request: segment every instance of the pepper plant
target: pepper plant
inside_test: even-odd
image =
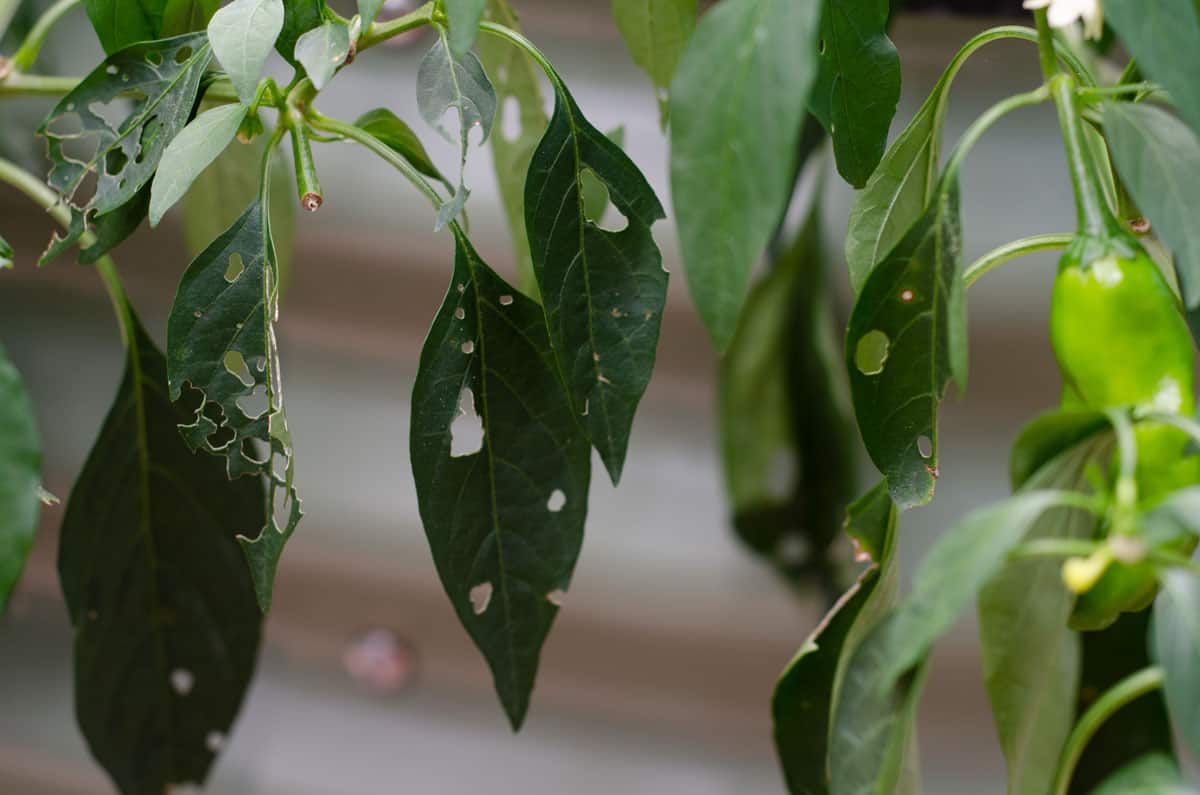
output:
[[[817,585],[833,606],[780,677],[772,705],[777,751],[791,793],[919,792],[914,722],[932,645],[975,599],[987,688],[1014,795],[1186,791],[1172,739],[1200,752],[1200,567],[1189,558],[1200,534],[1200,465],[1194,365],[1200,306],[1200,16],[1190,0],[1028,0],[1037,25],[989,28],[965,42],[910,123],[887,145],[902,78],[886,0],[721,0],[703,11],[694,0],[613,0],[614,20],[635,62],[649,74],[669,142],[673,210],[691,296],[721,358],[721,446],[736,533],[795,586]],[[431,204],[431,227],[454,240],[445,298],[433,317],[413,388],[410,451],[422,522],[447,596],[493,673],[497,695],[515,730],[526,720],[541,647],[565,598],[582,541],[594,451],[611,482],[619,482],[637,405],[652,374],[669,279],[652,228],[667,212],[617,139],[592,127],[555,66],[521,31],[508,0],[437,0],[396,16],[382,0],[339,9],[316,0],[57,0],[11,41],[19,46],[0,61],[0,97],[49,96],[53,105],[37,132],[47,144],[47,179],[0,158],[0,180],[44,208],[62,227],[37,263],[73,254],[104,282],[125,346],[125,378],[67,502],[59,540],[59,578],[75,634],[75,712],[92,753],[124,795],[203,782],[231,729],[252,676],[280,556],[303,516],[275,333],[294,207],[320,209],[320,147],[347,141],[390,166]],[[1027,253],[1063,248],[1047,323],[1063,379],[1060,405],[1031,420],[1012,446],[1012,498],[972,512],[943,534],[901,595],[896,545],[903,512],[931,501],[939,472],[937,413],[950,381],[967,386],[967,288],[990,270]],[[1079,216],[1076,230],[1029,236],[963,263],[958,173],[973,145],[998,118],[1018,109],[1054,105]],[[45,499],[32,405],[17,371],[0,352],[0,609],[17,582]],[[440,171],[409,124],[384,107],[349,122],[320,112],[321,96],[377,44],[425,28],[431,46],[412,79],[423,121],[458,148],[457,170]],[[178,202],[195,256],[182,272],[160,349],[123,289],[112,252],[146,221],[155,227]],[[1044,80],[981,114],[942,162],[943,124],[955,75],[976,51],[1001,38],[1027,41]],[[464,169],[474,128],[491,149],[520,276],[510,285],[471,246]],[[843,252],[854,300],[843,341],[835,331],[838,281],[830,278],[820,205],[827,159],[857,192]],[[85,77],[40,74],[37,57],[57,22],[82,4],[107,58]],[[855,500],[855,427],[882,480]],[[262,74],[274,50],[292,67],[286,85]],[[0,0],[0,39],[19,2]],[[24,258],[0,238],[0,268]],[[516,137],[488,134],[513,111]],[[603,225],[608,205],[623,218],[618,230]],[[838,554],[845,537],[854,541],[854,562]]]

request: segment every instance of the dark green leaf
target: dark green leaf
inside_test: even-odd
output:
[[[692,298],[718,350],[725,351],[735,332],[738,316],[748,291],[750,274],[779,221],[791,191],[798,139],[808,93],[817,71],[817,40],[820,0],[724,0],[702,18],[680,62],[671,89],[671,184],[684,261]]]
[[[61,531],[58,571],[75,633],[75,702],[78,721],[94,756],[103,765],[123,795],[160,795],[169,785],[203,781],[236,716],[255,668],[262,618],[234,535],[261,525],[265,506],[262,482],[257,477],[228,483],[219,461],[191,453],[175,427],[187,415],[166,398],[166,363],[133,315],[125,376],[114,403],[68,501]]]
[[[321,25],[330,15],[324,0],[287,0],[283,3],[284,16],[282,27],[275,41],[275,48],[290,64],[298,69],[302,68],[294,57],[296,43],[303,34]]]
[[[1053,471],[1058,469],[1057,461],[1062,455],[1083,442],[1108,429],[1111,422],[1101,411],[1068,409],[1050,411],[1038,417],[1024,427],[1014,445],[1010,458],[1010,483],[1014,491],[1025,488],[1032,478],[1049,465]],[[1030,488],[1050,487],[1046,482]]]
[[[663,126],[667,123],[669,88],[681,56],[696,24],[696,0],[612,0],[612,11],[616,25],[635,63],[649,75],[656,90]]]
[[[1143,104],[1107,103],[1104,112],[1104,127],[1115,164],[1124,184],[1139,207],[1152,221],[1155,232],[1175,254],[1175,265],[1189,323],[1194,337],[1200,340],[1200,229],[1195,222],[1193,210],[1200,205],[1200,139],[1194,131],[1161,108]],[[1157,13],[1148,8],[1146,14]]]
[[[1178,569],[1170,569],[1162,577],[1162,589],[1154,603],[1151,645],[1151,657],[1163,668],[1165,675],[1164,692],[1169,712],[1174,726],[1187,743],[1193,757],[1200,757],[1200,579],[1193,573]]]
[[[1200,133],[1200,89],[1194,77],[1200,73],[1200,21],[1194,0],[1156,0],[1150,4],[1142,0],[1105,0],[1103,7],[1106,22],[1111,25],[1142,72],[1163,86],[1193,129]]]
[[[831,134],[839,173],[855,187],[862,188],[879,163],[886,147],[889,128],[896,111],[901,89],[901,70],[898,52],[886,33],[890,8],[889,0],[825,0],[821,24],[820,68],[808,107]]]
[[[937,411],[951,378],[965,390],[967,362],[965,294],[961,278],[961,231],[957,184],[951,182],[938,196],[921,219],[870,274],[854,306],[847,334],[846,355],[855,412],[867,451],[887,479],[893,498],[902,509],[924,504],[932,498],[938,469]]]
[[[286,423],[274,327],[278,304],[278,272],[263,200],[257,198],[228,230],[218,237],[188,267],[182,278],[167,322],[168,384],[172,401],[198,390],[201,398],[192,416],[180,428],[189,445],[225,457],[229,477],[263,476],[269,479],[272,512],[258,532],[239,535],[252,574],[259,603],[264,612],[269,609],[276,567],[283,547],[303,514],[293,485],[294,467],[291,436]]]
[[[580,416],[614,484],[619,480],[635,411],[653,370],[668,278],[650,228],[665,213],[641,172],[618,146],[589,124],[562,83],[556,80],[556,106],[550,124],[532,157],[525,190],[526,226],[553,349],[569,388],[575,413]],[[587,218],[579,179],[586,168],[605,185],[615,208],[627,222],[621,231],[604,230]]]
[[[485,9],[486,0],[443,0],[449,27],[449,42],[450,50],[456,59],[462,58],[473,47]]]
[[[0,237],[0,269],[5,269],[12,268],[14,253],[10,244],[2,237]]]
[[[225,149],[234,138],[246,114],[246,109],[238,103],[216,107],[201,113],[170,142],[163,154],[151,185],[149,216],[151,227],[156,226],[168,210],[185,195],[192,183]]]
[[[191,32],[205,30],[212,17],[220,6],[220,0],[167,0],[163,13],[162,25],[159,35],[164,38]]]
[[[862,550],[872,550],[872,564],[834,607],[819,627],[811,634],[777,683],[772,704],[776,749],[791,795],[824,795],[829,789],[828,755],[831,723],[839,677],[856,646],[894,602],[898,574],[893,549],[896,511],[882,483],[850,507],[847,529]]]
[[[421,516],[441,580],[458,616],[491,667],[498,693],[514,729],[523,723],[536,673],[540,650],[567,589],[583,537],[590,473],[590,455],[587,441],[574,416],[555,367],[541,308],[502,281],[478,256],[455,224],[456,255],[453,280],[424,346],[413,395],[410,446]]]
[[[133,201],[155,172],[165,148],[190,118],[201,78],[212,56],[205,33],[193,33],[158,42],[135,44],[111,56],[61,100],[37,132],[47,138],[52,167],[48,183],[69,202],[73,216],[71,234],[82,231],[86,224]],[[85,198],[77,194],[88,173],[98,174],[94,194]],[[119,109],[124,119],[115,129],[103,114]],[[142,217],[132,213],[116,226],[134,228]],[[81,156],[75,146],[84,146],[88,154]]]
[[[20,375],[0,345],[0,611],[1,615],[25,565],[37,527],[40,505],[41,444],[31,403]]]
[[[230,79],[242,103],[249,105],[255,96],[260,78],[273,44],[278,40],[285,21],[285,3],[281,0],[234,0],[230,4],[220,9],[212,18],[207,29],[213,52]]]
[[[521,291],[536,300],[540,300],[525,228],[524,199],[525,180],[532,154],[548,121],[543,105],[539,70],[522,50],[497,37],[487,36],[480,39],[478,50],[488,72],[494,76],[498,103],[496,123],[503,129],[519,129],[518,133],[511,139],[502,134],[490,137],[496,179],[513,243]],[[519,29],[516,14],[505,0],[488,0],[487,18],[513,29]],[[506,122],[506,115],[515,111],[517,118]]]
[[[83,213],[74,213],[69,227],[63,235],[56,234],[38,260],[38,265],[46,265],[81,241],[86,231],[90,231],[95,239],[87,248],[79,250],[78,262],[82,264],[93,264],[131,236],[147,217],[150,201],[151,186],[148,182],[130,201],[102,216],[96,217],[92,213],[88,223],[89,229],[85,229]]]
[[[300,36],[295,47],[295,58],[304,68],[318,92],[324,88],[340,66],[345,62],[349,54],[351,45],[348,24],[339,20],[333,20],[325,22]]]
[[[145,42],[160,38],[163,26],[165,8],[169,0],[85,0],[86,11],[106,53],[112,54],[134,43]]]
[[[1091,795],[1195,795],[1195,790],[1185,786],[1177,764],[1169,755],[1151,752],[1130,762],[1110,776],[1097,788],[1092,791]]]
[[[454,190],[453,184],[445,178],[433,163],[420,140],[410,127],[390,110],[385,108],[379,108],[367,112],[354,121],[356,126],[371,134],[404,158],[415,168],[424,175],[438,180],[450,190]]]

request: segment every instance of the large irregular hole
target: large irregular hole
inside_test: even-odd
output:
[[[469,592],[469,599],[471,603],[473,611],[476,615],[480,615],[485,612],[490,602],[493,592],[493,586],[491,582],[485,581],[471,588]]]
[[[247,460],[260,465],[268,463],[270,455],[263,444],[259,440],[252,438],[243,438],[241,448],[242,454]]]
[[[596,226],[609,232],[618,232],[628,227],[628,220],[615,206],[611,201],[607,186],[592,169],[585,167],[580,174],[580,186],[585,218]]]
[[[470,455],[480,452],[484,437],[484,431],[481,418],[476,414],[473,395],[471,388],[463,388],[460,394],[458,413],[451,426],[451,457],[458,457]]]
[[[230,283],[235,282],[245,270],[245,266],[240,252],[234,252],[229,258],[227,270],[224,275],[225,280]]]
[[[143,124],[139,137],[139,148],[135,160],[136,162],[141,163],[145,158],[147,153],[154,145],[160,134],[162,125],[157,116],[153,116]]]
[[[255,382],[243,356],[239,351],[228,351],[224,356],[223,362],[226,370],[240,381],[245,386],[250,387],[254,386]]]
[[[258,384],[250,395],[238,398],[236,402],[238,407],[248,419],[254,420],[260,418],[271,408],[266,385]]]
[[[855,365],[863,375],[874,375],[882,372],[889,353],[890,340],[884,332],[877,330],[872,330],[863,335],[858,341],[855,351]]]

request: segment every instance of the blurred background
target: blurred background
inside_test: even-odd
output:
[[[409,398],[419,347],[447,283],[452,249],[420,196],[366,153],[346,145],[319,145],[315,154],[326,200],[320,212],[297,218],[294,268],[278,325],[299,483],[307,515],[284,555],[256,682],[207,790],[218,795],[356,795],[370,793],[685,793],[692,795],[783,792],[771,742],[769,700],[774,680],[820,617],[820,598],[791,591],[731,534],[717,452],[714,354],[688,300],[672,223],[654,229],[673,277],[656,372],[637,418],[622,486],[615,491],[597,467],[584,548],[570,593],[546,646],[527,728],[513,736],[494,697],[487,668],[461,629],[436,578],[421,527],[407,454]],[[941,476],[934,504],[902,517],[902,557],[909,573],[933,540],[971,507],[1007,494],[1007,447],[1023,423],[1057,400],[1058,382],[1045,328],[1054,256],[1020,259],[989,275],[969,292],[972,379],[968,396],[949,398],[943,407]],[[114,395],[123,368],[120,340],[98,278],[66,257],[39,271],[32,265],[50,235],[50,220],[11,190],[0,185],[0,226],[18,252],[17,269],[0,277],[0,337],[30,385],[45,440],[45,486],[65,498]],[[87,795],[111,792],[73,724],[69,626],[53,569],[61,507],[47,509],[31,564],[0,627],[0,792],[24,795]],[[632,65],[602,0],[516,0],[526,31],[552,58],[596,128],[625,127],[625,146],[667,204],[667,148],[650,82]],[[971,156],[962,177],[967,258],[1019,236],[1072,229],[1072,200],[1052,110],[1023,110],[998,124]],[[974,622],[969,615],[939,647],[921,710],[920,741],[928,793],[1004,792],[1003,768],[981,683]],[[415,106],[415,66],[430,42],[418,36],[397,46],[375,48],[338,77],[317,102],[323,113],[347,119],[384,104],[412,123],[441,167],[452,174],[456,154],[420,122]],[[904,62],[904,94],[893,135],[908,121],[962,41],[1001,18],[951,16],[934,8],[899,15],[892,34]],[[134,302],[160,340],[172,292],[188,260],[177,217],[152,234],[144,229],[115,253]],[[997,43],[976,54],[955,83],[947,126],[948,145],[987,104],[1040,82],[1034,49],[1026,43]],[[484,258],[509,275],[513,256],[486,148],[476,148],[467,169],[472,237]],[[82,12],[58,28],[37,72],[81,75],[101,60],[100,50]],[[0,105],[0,150],[42,172],[42,142],[29,135],[51,102],[21,99]],[[838,253],[852,193],[833,178],[827,182],[827,236]],[[850,293],[842,261],[830,262],[845,315]],[[1017,3],[973,3],[989,13]],[[861,486],[876,481],[864,457]]]

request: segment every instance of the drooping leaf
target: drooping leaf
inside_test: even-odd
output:
[[[590,475],[590,455],[587,440],[575,417],[556,369],[541,309],[502,280],[476,254],[460,228],[454,224],[456,254],[453,279],[424,346],[413,394],[410,448],[421,516],[442,583],[458,616],[492,668],[496,690],[514,729],[520,727],[526,713],[542,646],[569,583],[582,540]]]
[[[1077,634],[1066,627],[1075,598],[1062,584],[1060,559],[1022,559],[1009,563],[986,582],[977,599],[985,682],[1000,742],[1007,763],[1009,795],[1044,795],[1049,792],[1064,742],[1073,725],[1074,703],[1078,687],[1080,650]],[[1087,491],[1087,466],[1104,461],[1112,442],[1104,415],[1080,412],[1055,412],[1040,417],[1024,429],[1013,449],[1012,462],[1015,483],[1025,492],[1043,489]],[[1031,525],[1027,538],[1089,538],[1096,526],[1096,517],[1081,509],[1060,507],[1048,510]],[[1099,416],[1099,424],[1079,421]]]
[[[1175,266],[1190,327],[1195,338],[1200,339],[1200,233],[1191,210],[1200,203],[1200,137],[1189,127],[1161,108],[1146,104],[1108,103],[1104,110],[1104,128],[1116,167],[1124,184],[1141,210],[1151,221],[1158,236],[1175,253]]]
[[[901,71],[898,52],[887,35],[890,6],[889,0],[830,0],[825,2],[821,23],[820,66],[808,107],[831,135],[839,174],[857,189],[864,186],[883,156],[890,126],[900,97]]]
[[[47,138],[51,167],[48,184],[69,202],[73,217],[68,239],[77,239],[88,224],[132,201],[152,177],[167,146],[189,120],[202,77],[212,55],[204,33],[193,33],[161,41],[134,44],[112,55],[59,102],[37,132]],[[95,192],[87,198],[79,195],[81,185],[91,172],[97,175]],[[132,231],[143,215],[129,212],[114,225]],[[104,115],[118,110],[124,120],[114,128]],[[77,147],[84,147],[88,154],[80,156]]]
[[[871,458],[887,479],[893,498],[903,510],[931,500],[938,471],[937,411],[951,378],[965,390],[967,363],[965,298],[961,277],[961,228],[957,185],[953,180],[938,195],[920,221],[873,270],[863,286],[852,313],[847,334],[846,353],[852,397],[862,437]]]
[[[357,0],[357,6],[363,30],[366,31],[375,20],[387,0]]]
[[[449,46],[454,58],[461,59],[474,45],[478,31],[486,6],[486,0],[445,0],[444,5],[449,27]]]
[[[67,504],[59,547],[60,580],[74,630],[76,716],[90,749],[124,795],[158,795],[169,785],[203,781],[238,712],[255,668],[262,618],[234,534],[252,530],[263,522],[264,493],[258,477],[228,482],[219,461],[191,453],[175,427],[187,414],[166,398],[166,362],[133,316],[124,381]]]
[[[377,108],[362,115],[353,124],[371,134],[404,158],[421,173],[439,181],[450,190],[454,190],[453,184],[442,175],[430,158],[425,148],[413,130],[390,110],[385,108]]]
[[[526,229],[555,355],[570,391],[572,407],[583,423],[614,484],[619,480],[636,407],[649,381],[655,359],[668,278],[650,228],[665,213],[643,175],[619,147],[588,123],[563,84],[556,80],[555,113],[532,158],[525,188]],[[624,228],[614,233],[588,220],[579,178],[586,168],[605,185],[614,207],[627,221]]]
[[[724,0],[702,17],[683,55],[671,86],[671,185],[684,262],[692,298],[717,350],[725,351],[735,332],[737,319],[749,288],[750,273],[775,229],[790,194],[799,133],[809,90],[816,75],[820,0]]]
[[[1197,795],[1195,790],[1185,785],[1177,764],[1169,755],[1158,753],[1149,753],[1130,762],[1112,774],[1097,788],[1092,791],[1091,795]]]
[[[20,374],[7,357],[4,348],[0,345],[0,616],[4,612],[8,599],[17,583],[32,545],[39,517],[40,499],[41,442],[31,403]]]
[[[296,44],[302,35],[320,25],[330,16],[324,0],[286,0],[283,5],[284,14],[282,28],[274,42],[275,49],[294,67],[302,68],[294,56]]]
[[[13,261],[14,253],[10,244],[2,237],[0,237],[0,269],[8,269],[13,267]]]
[[[339,20],[330,20],[302,34],[296,43],[294,57],[304,68],[316,89],[322,90],[338,69],[347,59],[351,45],[348,24]]]
[[[265,613],[269,608],[275,572],[282,549],[303,514],[295,491],[292,443],[286,420],[274,327],[278,303],[278,275],[264,198],[257,199],[189,265],[182,278],[169,316],[167,333],[168,385],[172,401],[198,390],[201,399],[192,417],[179,426],[189,446],[225,457],[228,477],[263,476],[269,481],[271,513],[257,532],[245,532],[239,536],[252,575],[259,604]]]
[[[1200,72],[1200,19],[1194,0],[1158,0],[1148,3],[1138,0],[1105,0],[1103,8],[1106,22],[1111,25],[1142,72],[1163,86],[1182,115],[1196,132],[1200,132],[1200,88],[1193,77]]]
[[[1179,569],[1170,569],[1162,577],[1162,588],[1154,604],[1150,655],[1164,670],[1165,680],[1163,689],[1172,723],[1184,740],[1194,758],[1200,757],[1200,652],[1200,583],[1195,574]]]
[[[490,136],[494,171],[514,247],[520,291],[536,300],[540,300],[525,228],[524,199],[525,180],[532,154],[548,121],[544,108],[539,80],[540,72],[524,51],[496,37],[488,36],[479,40],[478,51],[488,73],[494,76],[498,105],[496,122],[500,129],[516,129],[517,133],[511,139],[503,135]],[[488,0],[487,15],[489,19],[519,31],[517,16],[506,0]],[[516,118],[510,122],[505,115],[515,112]]]
[[[163,28],[164,12],[169,0],[85,0],[85,7],[90,20],[106,53],[112,54],[134,43],[151,41],[159,38]]]
[[[245,108],[237,104],[217,106],[200,114],[171,141],[164,152],[152,182],[149,212],[150,226],[156,226],[168,210],[185,195],[193,182],[224,150],[234,138],[246,113]]]
[[[669,88],[680,59],[696,24],[696,0],[612,0],[612,12],[616,25],[635,63],[649,75],[655,88],[660,108],[661,122],[665,128],[668,117]]]
[[[882,482],[850,507],[846,529],[862,550],[870,550],[872,563],[808,638],[777,683],[772,702],[776,750],[791,795],[823,795],[829,791],[830,781],[828,761],[831,727],[839,679],[858,643],[873,627],[894,602],[898,575],[894,549],[894,535],[897,513]]]
[[[162,25],[159,33],[160,37],[169,37],[186,33],[205,30],[212,17],[220,6],[220,0],[167,0],[163,13]]]
[[[284,26],[285,6],[284,0],[234,0],[214,14],[207,29],[213,52],[227,74],[243,104],[250,104],[255,96],[264,65]]]

